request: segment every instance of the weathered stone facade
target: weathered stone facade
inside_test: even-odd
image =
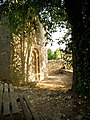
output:
[[[17,35],[13,33],[12,34],[9,28],[9,22],[7,18],[8,17],[2,17],[0,23],[0,79],[5,79],[10,80],[14,82],[20,82],[22,83],[35,81],[37,82],[39,81],[47,78],[47,51],[45,45],[45,35],[44,37],[45,32],[42,24],[38,21],[38,28],[37,32],[36,30],[32,28],[32,29],[27,36],[20,34]]]

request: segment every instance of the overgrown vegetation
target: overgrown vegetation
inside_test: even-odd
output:
[[[47,53],[48,51],[48,60],[56,60],[60,59],[63,60],[64,64],[63,62],[63,67],[64,65],[66,69],[72,69],[72,53],[66,53],[64,52],[66,51],[61,49],[61,51],[58,47],[56,50],[56,51],[53,52],[51,49],[48,49]]]
[[[73,78],[73,82],[72,89],[80,96],[85,99],[90,99],[90,61],[89,63],[90,57],[90,34],[90,14],[89,16],[90,5],[89,0],[80,0],[82,1],[76,0],[35,0],[17,0],[11,1],[13,0],[8,0],[4,3],[3,4],[3,0],[1,0],[0,10],[0,14],[1,12],[8,13],[12,13],[12,9],[14,13],[17,10],[21,9],[19,18],[19,22],[22,23],[22,25],[20,26],[19,26],[15,24],[15,28],[16,26],[21,29],[22,28],[21,26],[23,26],[23,20],[24,22],[27,15],[29,7],[32,6],[33,9],[36,10],[35,13],[40,16],[42,22],[44,22],[45,28],[47,32],[47,34],[46,34],[49,41],[48,42],[52,41],[51,36],[51,32],[55,31],[55,29],[54,29],[57,25],[58,24],[60,28],[65,26],[70,27],[70,23],[72,27],[72,45],[73,63],[73,71],[74,69]],[[16,19],[15,16],[12,16],[13,20],[15,17],[16,22],[18,17],[16,14]],[[32,17],[29,18],[32,19]]]
[[[53,51],[49,48],[47,52],[48,54],[48,60],[58,59],[62,58],[62,56],[63,52],[59,50],[61,49],[57,48],[56,51]]]

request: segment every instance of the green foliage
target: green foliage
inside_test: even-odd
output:
[[[47,42],[53,42],[52,39],[52,33],[56,32],[57,31],[57,27],[59,27],[60,28],[60,32],[61,32],[61,28],[67,28],[65,27],[67,26],[71,27],[68,25],[67,15],[64,9],[60,8],[61,7],[53,6],[50,5],[46,7],[45,6],[44,10],[39,12],[39,16],[42,23],[43,21],[46,32]]]
[[[58,47],[54,53],[56,57],[56,59],[60,58],[60,55],[61,53],[59,48]]]
[[[38,0],[27,0],[29,1],[25,0],[7,0],[7,1],[0,5],[0,7],[3,9],[0,9],[0,12],[1,10],[4,14],[5,13],[9,14],[10,23],[12,27],[12,31],[16,32],[17,34],[22,32],[22,31],[25,26],[24,26],[26,22],[27,17],[28,19],[28,20],[32,21],[32,22],[35,28],[36,24],[36,22],[37,21],[33,20],[34,16],[38,16],[40,20],[43,24],[45,28],[46,32],[47,41],[45,42],[52,42],[52,38],[51,34],[56,31],[56,28],[59,27],[60,29],[64,27],[69,26],[67,21],[68,21],[66,12],[65,11],[62,7],[61,9],[61,3],[63,6],[63,2],[55,0],[48,1],[46,0],[36,1]],[[32,8],[33,10],[31,11],[30,9]]]
[[[53,52],[51,49],[48,49],[48,60],[56,59],[54,60],[59,59],[60,59],[62,54],[64,53],[58,48],[57,47],[56,51]]]
[[[33,4],[31,5],[27,4],[26,0],[19,0],[11,1],[13,0],[9,1],[9,0],[0,5],[1,9],[0,7],[0,12],[3,14],[8,16],[10,25],[9,25],[12,32],[13,33],[18,34],[22,34],[28,32],[32,31],[31,30],[30,27],[33,27],[36,31],[38,24],[38,20],[37,16],[38,18],[36,11],[34,6],[33,8]],[[30,25],[26,24],[29,23],[30,23]]]
[[[28,19],[35,23],[33,25],[37,24],[32,20],[33,12],[28,12],[29,10],[29,8],[33,8],[34,11],[36,16],[39,16],[40,20],[44,23],[45,29],[47,33],[46,34],[47,38],[49,41],[48,42],[52,41],[51,34],[51,33],[55,31],[57,26],[60,28],[66,27],[69,28],[71,27],[69,23],[71,23],[72,27],[72,31],[73,39],[72,37],[73,43],[73,54],[74,72],[74,80],[76,84],[72,86],[76,88],[78,94],[85,97],[89,97],[90,98],[90,75],[90,61],[89,63],[90,57],[90,26],[90,16],[88,11],[90,10],[90,2],[87,0],[62,0],[65,2],[61,2],[61,0],[23,0],[7,0],[5,3],[1,4],[0,5],[0,13],[5,13],[9,14],[10,20],[11,20],[11,24],[13,24],[13,30],[17,31],[17,33],[20,33],[22,30],[26,22],[26,18],[28,15]],[[49,59],[52,59],[52,52],[49,51]],[[67,34],[63,39],[67,41]],[[64,9],[61,8],[64,3]],[[32,16],[30,16],[30,13],[32,13]],[[68,17],[68,18],[67,20],[67,15]],[[86,51],[86,52],[84,51],[85,49]],[[59,43],[61,42],[60,40]]]
[[[57,58],[56,57],[54,53],[53,53],[51,49],[48,49],[48,60],[52,60]]]
[[[9,18],[11,31],[16,34],[18,34],[27,33],[31,31],[31,27],[33,27],[35,30],[37,26],[37,21],[38,21],[36,16],[37,16],[34,9],[33,9],[30,5],[28,9],[26,9],[26,5],[21,6],[17,4],[15,5],[12,4],[11,9],[11,11],[9,13]],[[13,5],[15,7],[13,10]]]

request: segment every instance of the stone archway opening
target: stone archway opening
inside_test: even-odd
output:
[[[33,81],[39,81],[40,79],[40,63],[39,56],[39,52],[37,48],[34,48],[32,52],[32,71]]]

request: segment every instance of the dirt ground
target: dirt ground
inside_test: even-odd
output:
[[[25,92],[27,94],[30,101],[30,102],[35,109],[35,110],[38,114],[41,119],[42,117],[42,120],[90,120],[90,106],[85,103],[84,101],[78,100],[72,96],[74,95],[68,90],[71,88],[72,82],[72,72],[64,72],[66,73],[62,73],[56,76],[49,76],[47,81],[43,81],[37,84],[37,86],[26,85],[26,86],[19,87],[15,87],[17,92]]]

